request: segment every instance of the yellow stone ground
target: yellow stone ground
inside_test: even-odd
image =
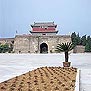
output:
[[[69,68],[65,67],[67,68],[61,67],[40,67],[42,68],[38,68],[32,71],[29,71],[29,72],[19,76],[17,76],[13,78],[8,80],[1,83],[0,84],[0,91],[74,91],[75,87],[76,77],[77,72],[77,68],[72,68],[74,67]]]

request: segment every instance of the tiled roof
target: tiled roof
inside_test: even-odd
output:
[[[34,33],[57,33],[59,31],[49,30],[45,30],[47,31],[43,30],[41,30],[37,31],[39,30],[35,31],[34,30],[29,32]]]
[[[58,26],[53,23],[55,22],[42,22],[38,23],[40,22],[37,23],[33,22],[35,23],[30,26]]]
[[[29,71],[28,73],[18,76],[7,81],[5,81],[1,83],[0,84],[0,91],[74,91],[75,87],[75,83],[76,79],[77,69],[75,68],[69,68],[65,67],[67,68],[61,67],[40,67],[42,68],[38,68],[32,71]]]

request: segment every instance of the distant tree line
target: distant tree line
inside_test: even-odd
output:
[[[82,45],[85,46],[85,52],[91,52],[91,37],[89,36],[83,35],[85,36],[80,37],[78,32],[78,34],[76,34],[75,32],[71,34],[71,38],[72,42],[74,45],[74,46],[78,45]]]
[[[12,44],[8,45],[7,43],[5,44],[0,44],[0,53],[7,53],[5,52],[11,53],[13,49],[13,45]]]

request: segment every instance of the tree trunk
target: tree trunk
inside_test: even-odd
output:
[[[68,52],[69,51],[65,52],[65,62],[68,62]]]

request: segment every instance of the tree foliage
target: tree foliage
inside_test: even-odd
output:
[[[84,36],[83,35],[81,39],[81,43],[84,47],[85,46],[87,41],[86,40],[86,35],[85,35]]]
[[[67,42],[67,43],[58,44],[56,50],[58,52],[65,52],[65,62],[68,62],[68,52],[72,50],[74,46],[71,42]]]
[[[87,36],[87,38],[85,48],[85,52],[91,52],[91,40],[90,36]]]
[[[80,37],[78,32],[78,34],[77,35],[74,31],[74,33],[72,33],[71,38],[72,42],[74,45],[74,46],[78,45],[82,45],[85,46],[85,52],[91,52],[91,37],[89,36],[83,35],[85,36]]]
[[[67,43],[58,44],[56,50],[56,51],[61,52],[67,52],[72,50],[74,46],[73,45],[71,42],[67,42]]]
[[[75,32],[74,33],[73,32],[71,36],[72,42],[74,45],[74,46],[79,45],[81,45],[81,39],[78,32],[77,36]]]
[[[13,48],[10,46],[10,48],[8,44],[0,44],[0,53],[2,53],[11,52]]]

